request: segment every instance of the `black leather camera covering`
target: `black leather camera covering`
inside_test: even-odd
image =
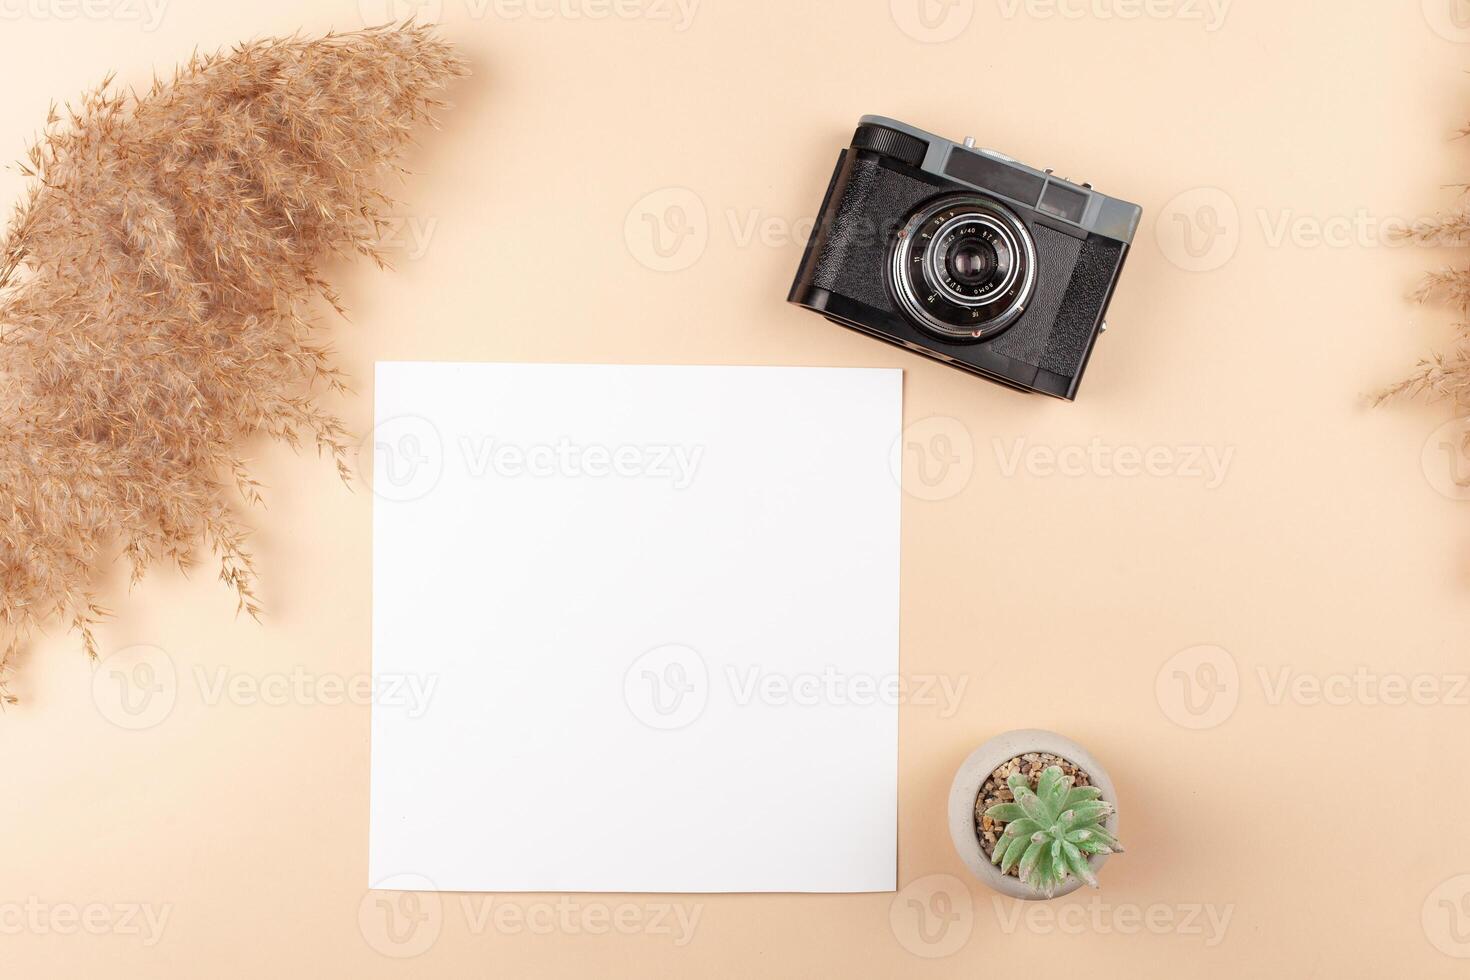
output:
[[[810,285],[896,315],[899,309],[888,291],[888,263],[894,235],[921,203],[935,196],[970,189],[950,182],[932,182],[884,165],[880,156],[849,150],[839,164],[823,213],[808,279]],[[1037,222],[1033,213],[1020,213],[1037,246],[1038,275],[1035,293],[1022,318],[986,345],[993,352],[1065,377],[1075,377],[1084,366],[1099,311],[1103,309],[1122,254],[1122,244],[1096,235],[1080,238]]]

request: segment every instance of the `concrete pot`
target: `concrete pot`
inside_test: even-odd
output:
[[[1007,732],[996,736],[981,745],[960,766],[953,781],[949,798],[948,815],[952,839],[958,854],[972,873],[996,891],[1020,900],[1044,900],[1046,896],[1012,876],[1002,874],[984,853],[975,829],[974,808],[979,792],[985,781],[998,766],[1012,758],[1032,752],[1049,753],[1066,759],[1085,771],[1102,793],[1102,799],[1120,807],[1114,786],[1106,770],[1083,748],[1065,737],[1050,731],[1027,729]],[[1051,897],[1058,898],[1071,892],[1084,883],[1072,875]],[[1102,823],[1108,832],[1117,837],[1118,813],[1114,813]],[[1109,855],[1094,855],[1088,860],[1095,874]]]

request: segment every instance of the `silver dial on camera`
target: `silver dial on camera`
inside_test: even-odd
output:
[[[921,327],[952,340],[974,341],[994,336],[1019,319],[1034,292],[1037,274],[1036,247],[1028,230],[1016,215],[998,202],[975,193],[944,197],[919,208],[906,223],[894,243],[890,263],[891,287],[902,310]]]

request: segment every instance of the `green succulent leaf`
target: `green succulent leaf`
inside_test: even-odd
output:
[[[1057,864],[1054,858],[1054,849],[1048,845],[1047,853],[1043,861],[1039,862],[1036,885],[1048,899],[1053,895],[1060,880]]]
[[[1058,766],[1048,766],[1039,777],[1037,795],[1051,814],[1060,813],[1071,783]]]
[[[1024,817],[1006,825],[1004,834],[1011,837],[1028,836],[1042,829],[1040,824],[1033,820]]]
[[[1033,846],[1038,848],[1037,856],[1035,861],[1028,870],[1024,864],[1018,871],[1021,880],[1033,888],[1042,889],[1050,874],[1050,868],[1049,855],[1050,851],[1049,844],[1039,843]]]
[[[1036,873],[1038,864],[1042,859],[1048,847],[1045,843],[1032,840],[1027,847],[1017,867],[1017,874],[1022,881],[1031,883]]]
[[[985,811],[985,815],[995,820],[1007,823],[1021,819],[1026,816],[1025,810],[1019,803],[1009,802],[1003,802],[991,806]]]
[[[1015,868],[1031,845],[1028,838],[1020,837],[1008,838],[1011,842],[1000,865],[1001,874],[1006,874]]]
[[[1120,843],[1110,834],[1106,830],[1099,826],[1092,827],[1093,839],[1108,847],[1111,851],[1120,853],[1125,850]]]
[[[1074,808],[1081,804],[1099,799],[1102,791],[1096,786],[1072,787],[1068,792],[1062,806],[1063,810]]]
[[[1065,828],[1086,827],[1097,823],[1112,812],[1111,804],[1099,801],[1093,801],[1080,804],[1062,813],[1059,819]]]
[[[1072,873],[1092,887],[1096,888],[1100,885],[1086,858],[1075,844],[1063,841],[1062,846],[1063,852],[1067,866]]]
[[[1049,825],[1054,821],[1054,816],[1046,807],[1037,795],[1028,788],[1022,786],[1014,790],[1018,804],[1022,807],[1026,816],[1044,825]]]
[[[986,809],[985,816],[1004,825],[990,858],[1003,874],[1014,872],[1021,881],[1049,899],[1072,876],[1096,888],[1099,883],[1088,859],[1124,849],[1101,824],[1115,811],[1113,805],[1101,799],[1101,790],[1093,786],[1076,787],[1059,766],[1049,766],[1039,774],[1035,791],[1030,787],[1028,777],[1018,772],[1006,778],[1015,801],[998,803]]]

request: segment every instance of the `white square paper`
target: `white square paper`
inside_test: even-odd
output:
[[[901,429],[901,371],[868,369],[381,363],[376,378],[372,747],[370,885],[460,891],[856,892],[895,888],[899,542],[900,490],[891,464]]]

